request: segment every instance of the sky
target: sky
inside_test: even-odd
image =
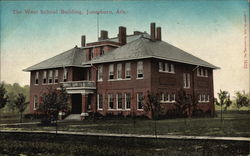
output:
[[[249,4],[248,0],[179,0],[175,1],[171,0],[154,0],[126,1],[120,0],[112,1],[107,0],[103,1],[0,1],[1,14],[0,18],[1,22],[0,32],[1,36],[0,44],[1,52],[1,62],[0,66],[1,70],[0,80],[9,83],[19,83],[23,85],[29,84],[30,78],[30,73],[21,71],[26,68],[74,47],[76,45],[80,46],[80,41],[81,35],[86,35],[87,42],[92,42],[97,40],[97,16],[95,11],[103,11],[107,14],[99,14],[99,30],[109,30],[109,37],[115,37],[118,33],[118,27],[123,26],[127,27],[127,34],[131,34],[136,30],[150,32],[150,23],[155,22],[157,26],[162,26],[162,40],[167,42],[200,58],[221,68],[214,71],[214,83],[215,95],[220,89],[229,91],[232,95],[236,91],[244,90],[248,92],[250,87],[249,82]],[[44,14],[40,11],[49,11],[49,14]],[[248,61],[247,66],[244,68],[244,61]],[[28,14],[28,10],[32,10],[34,14]]]

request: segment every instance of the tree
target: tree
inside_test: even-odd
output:
[[[179,115],[187,115],[187,116],[189,115],[190,117],[191,113],[192,103],[192,99],[190,95],[188,95],[184,89],[180,89],[178,92],[178,98],[176,99],[176,103],[173,104],[176,106],[176,107],[179,113]]]
[[[155,136],[157,137],[157,125],[156,120],[160,119],[159,118],[159,116],[161,112],[160,98],[160,94],[158,93],[151,93],[148,91],[147,93],[146,102],[144,106],[144,110],[151,113],[151,115],[154,121]]]
[[[160,94],[158,93],[151,93],[148,91],[147,93],[146,102],[144,106],[144,110],[151,113],[153,119],[159,119],[159,116],[161,112],[160,99]]]
[[[250,105],[250,96],[245,93],[245,91],[242,92],[242,93],[239,91],[238,91],[234,94],[236,94],[236,105],[239,111],[240,108],[246,106],[244,107],[249,107]]]
[[[0,109],[4,108],[7,102],[8,102],[8,98],[6,88],[5,90],[4,85],[2,82],[0,85]]]
[[[226,111],[228,107],[231,107],[229,106],[233,103],[232,102],[230,99],[230,95],[227,91],[223,91],[221,89],[219,93],[216,94],[218,94],[219,102],[216,98],[215,101],[216,105],[220,106],[221,108],[221,122],[222,120],[222,110],[224,107],[224,111]]]
[[[17,97],[14,102],[15,106],[20,114],[20,122],[22,122],[22,119],[23,113],[25,110],[27,106],[27,104],[30,102],[26,102],[26,98],[23,93],[19,93]]]
[[[50,88],[49,87],[48,92],[43,94],[42,101],[40,105],[39,106],[38,111],[45,115],[45,118],[41,121],[44,122],[47,124],[51,124],[52,121],[55,120],[57,124],[58,116],[59,112],[62,111],[68,111],[68,96],[65,89],[61,86],[59,90],[54,89]]]
[[[10,92],[6,95],[8,95],[8,101],[6,105],[6,106],[10,112],[11,110],[12,114],[15,110],[16,109],[15,102],[16,95],[12,92]]]

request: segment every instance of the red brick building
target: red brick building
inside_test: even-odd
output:
[[[101,31],[101,35],[97,42],[87,43],[85,36],[82,36],[81,43],[81,47],[75,47],[54,57],[41,62],[24,70],[31,72],[30,83],[30,112],[34,114],[41,100],[42,94],[47,91],[48,87],[58,88],[61,84],[66,88],[67,92],[70,96],[71,114],[79,114],[79,118],[87,116],[89,112],[98,112],[103,115],[111,114],[116,115],[120,114],[125,116],[133,113],[137,115],[149,115],[144,111],[143,106],[144,101],[142,97],[146,95],[147,91],[151,92],[160,93],[162,97],[161,101],[162,105],[165,109],[173,109],[177,98],[177,93],[182,87],[189,95],[198,97],[199,104],[198,105],[199,109],[213,113],[214,109],[213,70],[217,67],[174,46],[161,40],[161,27],[155,28],[155,23],[151,23],[150,31],[150,35],[145,32],[136,31],[131,35],[126,35],[126,27],[119,27],[119,33],[117,37],[109,38],[107,31]]]

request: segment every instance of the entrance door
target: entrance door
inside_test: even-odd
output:
[[[80,94],[72,94],[72,104],[71,113],[74,114],[81,114],[82,110],[82,95]]]

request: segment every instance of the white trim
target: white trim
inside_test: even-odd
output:
[[[102,108],[100,108],[100,101],[99,97],[100,99],[100,94],[97,94],[97,110],[103,110],[103,94],[102,97]]]
[[[125,93],[125,110],[131,110],[131,97],[131,93]],[[127,108],[127,94],[129,94],[130,96],[130,108]]]
[[[118,93],[116,94],[116,110],[122,110],[123,108],[118,108],[118,99],[119,99],[119,96],[118,96],[119,94],[123,95],[121,93]],[[123,104],[123,103],[120,103]],[[122,102],[122,101],[121,101]]]

